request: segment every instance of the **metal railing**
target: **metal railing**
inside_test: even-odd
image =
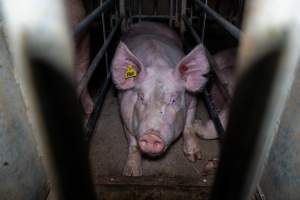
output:
[[[75,27],[74,34],[76,36],[80,35],[83,32],[87,30],[96,19],[101,19],[103,43],[101,47],[93,59],[85,74],[84,74],[77,87],[77,93],[81,96],[83,92],[88,86],[88,84],[100,63],[105,56],[105,63],[106,75],[103,84],[100,88],[99,94],[95,97],[95,105],[93,111],[90,116],[85,125],[87,140],[91,137],[95,127],[100,112],[104,101],[105,95],[109,85],[111,76],[110,72],[110,68],[108,60],[107,50],[120,27],[123,17],[119,15],[119,10],[116,9],[117,6],[113,7],[119,2],[114,0],[100,1],[100,6],[93,11]],[[104,16],[105,12],[115,9],[115,18],[117,18],[114,26],[107,37],[106,33],[105,18]]]

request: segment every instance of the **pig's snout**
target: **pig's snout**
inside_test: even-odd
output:
[[[150,156],[156,156],[160,154],[164,151],[165,144],[164,142],[158,134],[159,133],[153,132],[151,132],[144,135],[140,138],[138,143],[139,143],[140,150],[144,153]]]

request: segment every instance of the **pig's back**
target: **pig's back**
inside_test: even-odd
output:
[[[159,23],[149,22],[141,22],[131,26],[123,35],[121,39],[122,40],[126,41],[129,38],[137,37],[143,35],[151,35],[155,37],[162,37],[177,45],[181,48],[182,48],[182,43],[178,35],[178,34],[168,27],[163,24]]]
[[[128,47],[132,52],[144,65],[146,67],[153,65],[153,62],[160,62],[168,64],[164,66],[175,67],[176,65],[184,55],[182,48],[182,44],[177,34],[167,27],[161,24],[148,22],[143,22],[137,24],[133,26],[125,33],[123,35],[121,39]]]

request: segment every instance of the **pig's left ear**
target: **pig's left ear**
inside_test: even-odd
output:
[[[209,65],[203,45],[199,44],[187,55],[183,58],[181,60],[177,66],[176,68],[176,72],[177,76],[184,81],[185,86],[186,90],[190,91],[191,92],[196,92],[201,90],[207,81],[207,77],[203,76],[209,72]]]

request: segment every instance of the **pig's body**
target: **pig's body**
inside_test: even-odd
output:
[[[200,148],[195,134],[192,130],[192,125],[196,107],[196,100],[194,93],[201,90],[207,79],[202,76],[209,71],[208,63],[202,46],[198,46],[189,54],[185,57],[179,37],[173,31],[162,25],[148,22],[135,25],[123,36],[122,41],[118,47],[112,63],[112,68],[113,80],[116,86],[119,90],[120,109],[125,131],[129,146],[128,160],[124,169],[124,175],[141,175],[141,152],[150,156],[156,156],[161,155],[174,140],[183,132],[184,138],[184,152],[187,156],[189,160],[194,161],[201,158]],[[126,72],[132,68],[138,75],[126,79]]]
[[[83,76],[86,72],[88,68],[90,59],[89,52],[90,48],[89,43],[89,38],[86,34],[82,34],[76,41],[74,38],[75,48],[75,68],[74,73],[75,71],[74,77],[76,82],[79,83]],[[85,9],[81,0],[69,0],[67,1],[68,13],[69,21],[70,21],[72,29],[74,29],[78,23],[82,21],[86,15],[86,13]],[[93,109],[93,102],[91,96],[90,96],[87,88],[85,88],[80,98],[80,100],[83,106],[86,116],[90,115]]]
[[[234,92],[235,84],[235,71],[236,53],[236,49],[228,49],[218,53],[214,55],[214,59],[217,65],[217,72],[222,83],[226,88],[228,92],[230,97],[232,97]],[[213,103],[219,115],[220,120],[224,128],[226,128],[228,119],[229,105],[230,103],[227,97],[224,93],[224,89],[222,87],[219,82],[215,82],[212,86],[211,90],[209,91]],[[212,121],[210,120],[205,123],[199,120],[194,123],[194,128],[200,137],[204,139],[214,139],[218,138],[218,134]]]

